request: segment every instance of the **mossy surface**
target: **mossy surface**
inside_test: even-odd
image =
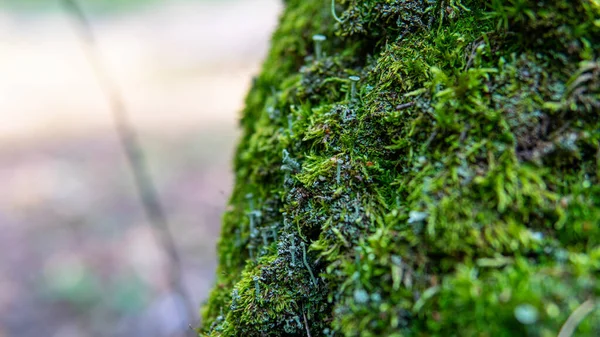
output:
[[[600,1],[596,0],[338,0],[333,3],[321,0],[288,0],[268,57],[247,98],[241,121],[244,133],[235,158],[236,183],[223,224],[217,282],[203,313],[202,336],[519,336],[556,336],[566,320],[586,301],[598,302],[600,281]],[[576,336],[600,336],[600,309],[594,310],[577,324]],[[326,35],[318,58],[312,37],[316,34]],[[362,78],[353,87],[350,75]]]

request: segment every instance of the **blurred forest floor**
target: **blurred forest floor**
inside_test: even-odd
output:
[[[77,336],[179,336],[183,328],[165,277],[167,259],[154,237],[139,203],[128,167],[112,126],[111,111],[83,52],[80,40],[63,12],[46,4],[43,11],[7,6],[7,2],[21,0],[0,0],[0,217],[0,337]],[[252,77],[258,70],[280,10],[279,0],[160,2],[119,13],[96,10],[92,3],[81,0],[93,23],[103,56],[124,97],[133,122],[138,130],[183,258],[183,276],[198,308],[210,289],[216,264],[215,249],[222,214],[232,185],[231,162],[237,136],[237,116]]]

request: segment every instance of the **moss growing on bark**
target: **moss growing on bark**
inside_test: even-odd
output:
[[[600,336],[600,309],[578,318],[582,302],[596,304],[600,289],[600,4],[597,0],[335,0],[288,0],[268,57],[247,98],[241,121],[244,133],[235,158],[236,185],[223,223],[217,283],[203,312],[205,336],[556,336],[570,316],[577,318],[576,336]],[[317,34],[327,37],[325,41],[314,41]]]

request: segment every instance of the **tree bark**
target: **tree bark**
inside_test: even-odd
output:
[[[600,287],[600,3],[596,0],[434,0],[335,0],[288,0],[261,74],[255,80],[241,118],[243,134],[235,159],[236,184],[223,223],[217,283],[204,309],[202,335],[213,336],[554,336],[574,330],[578,336],[600,336],[600,310],[595,310]]]

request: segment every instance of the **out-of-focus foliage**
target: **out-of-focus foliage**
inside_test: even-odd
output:
[[[223,224],[218,281],[203,312],[204,326],[200,333],[211,336],[307,336],[361,336],[555,336],[569,316],[583,302],[600,294],[600,3],[595,0],[538,0],[336,1],[288,0],[268,58],[247,99],[241,122],[244,132],[236,157],[237,182]],[[600,335],[600,309],[578,324],[579,336]],[[326,35],[327,41],[312,41],[315,34]],[[350,76],[357,75],[362,79],[353,85]]]

